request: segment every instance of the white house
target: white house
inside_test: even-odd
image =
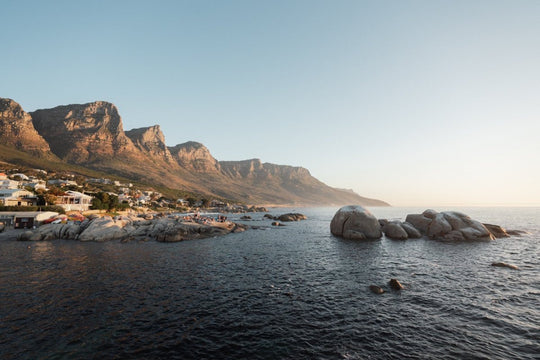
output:
[[[37,204],[37,199],[34,194],[26,190],[22,189],[0,189],[0,205],[7,206],[31,206]]]
[[[0,180],[0,189],[16,189],[19,187],[20,183],[21,182],[9,179],[5,178],[7,179],[4,179]]]
[[[46,182],[42,180],[34,180],[36,181],[25,183],[22,185],[25,187],[30,187],[35,190],[46,190]]]
[[[63,196],[57,196],[56,205],[63,207],[67,211],[86,211],[90,208],[93,197],[79,192],[73,191],[67,191]]]

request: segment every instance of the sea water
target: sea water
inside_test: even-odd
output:
[[[466,242],[454,243],[429,239],[353,241],[334,238],[329,231],[330,221],[337,208],[301,208],[297,209],[272,209],[273,215],[293,210],[306,214],[309,220],[273,227],[260,214],[250,214],[254,220],[245,223],[260,228],[222,237],[176,243],[132,242],[85,243],[65,240],[33,242],[0,241],[0,359],[156,358],[187,359],[466,359],[539,359],[540,352],[540,208],[456,208],[481,221],[527,231],[525,235],[486,242]],[[425,209],[370,208],[378,218],[403,219],[409,213],[418,213]],[[386,285],[390,278],[397,278],[406,288],[394,292]],[[489,266],[493,261],[517,265],[519,270]],[[378,296],[369,290],[370,285],[382,286],[387,292]],[[241,215],[228,215],[235,220]]]

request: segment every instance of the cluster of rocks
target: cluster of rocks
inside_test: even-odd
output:
[[[439,212],[429,209],[420,214],[408,214],[405,222],[397,220],[376,219],[369,211],[360,206],[350,205],[338,210],[331,222],[330,229],[333,235],[349,239],[380,239],[383,233],[388,238],[402,240],[426,236],[432,239],[458,241],[491,240],[521,233],[520,231],[507,231],[498,225],[484,224],[476,220],[471,219],[468,215],[454,211]]]
[[[299,213],[288,213],[277,216],[274,216],[270,214],[266,214],[262,217],[272,220],[275,220],[284,222],[288,222],[306,220],[307,218],[308,217],[303,214]]]
[[[126,216],[116,217],[104,216],[90,218],[78,224],[74,223],[62,224],[50,224],[44,225],[34,230],[30,230],[19,234],[18,239],[23,241],[27,240],[34,241],[60,239],[67,239],[83,241],[93,241],[100,242],[113,240],[126,241],[136,240],[141,241],[155,240],[162,242],[174,242],[191,239],[197,239],[217,236],[244,231],[247,226],[231,222],[219,222],[201,223],[189,221],[184,221],[182,217],[165,217],[150,219],[132,216]]]

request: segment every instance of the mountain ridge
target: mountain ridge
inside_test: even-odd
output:
[[[48,109],[40,109],[26,114],[14,100],[0,98],[0,130],[13,128],[12,122],[25,129],[18,140],[22,145],[17,148],[36,156],[48,156],[56,158],[63,162],[142,181],[158,184],[170,188],[255,204],[298,205],[329,205],[356,204],[370,206],[389,206],[381,200],[365,198],[353,192],[330,187],[313,177],[308,170],[302,167],[264,163],[259,159],[252,159],[236,161],[217,161],[204,144],[191,141],[173,146],[166,146],[164,135],[159,125],[138,128],[125,131],[120,113],[114,104],[103,101],[96,101],[83,104],[63,105]],[[13,131],[0,131],[0,140],[15,147]],[[9,115],[11,111],[19,116],[3,116],[4,112]]]

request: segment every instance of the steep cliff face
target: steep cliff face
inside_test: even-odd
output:
[[[157,160],[162,160],[168,163],[174,163],[174,159],[165,143],[165,138],[158,124],[153,126],[129,130],[124,133],[134,144],[140,151]]]
[[[50,109],[37,110],[31,113],[33,123],[36,129],[48,142],[53,153],[66,161],[76,163],[89,163],[116,156],[127,156],[131,158],[139,153],[132,142],[124,133],[121,118],[115,105],[107,102],[98,101],[86,104],[61,106]]]
[[[196,142],[187,142],[182,144],[179,144],[173,147],[169,147],[170,152],[179,165],[188,170],[201,173],[219,173],[221,169],[219,162],[212,156],[210,152],[203,144]]]
[[[4,98],[0,98],[0,142],[4,145],[12,146],[19,150],[28,152],[34,155],[43,156],[51,155],[49,145],[35,129],[30,115],[24,111],[18,103],[10,99]]]
[[[221,161],[220,163],[223,173],[230,178],[235,179],[253,179],[260,176],[264,176],[264,170],[263,165],[259,159],[247,159],[249,160],[235,161]]]

